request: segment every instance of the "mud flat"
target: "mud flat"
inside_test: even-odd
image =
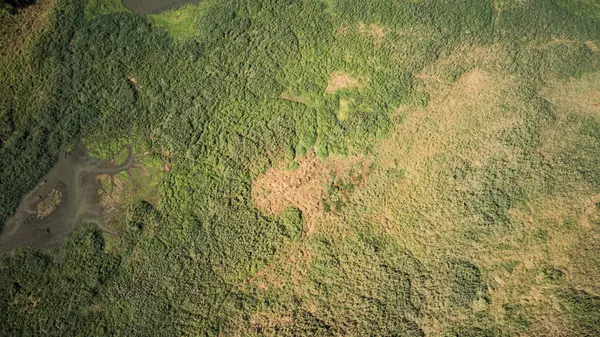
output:
[[[70,154],[61,154],[56,164],[50,171],[31,192],[24,196],[15,214],[5,222],[3,231],[0,235],[0,252],[9,251],[22,246],[34,246],[44,248],[51,248],[58,247],[64,238],[73,231],[76,226],[84,222],[95,222],[102,226],[102,211],[99,205],[99,191],[103,188],[96,178],[97,174],[113,174],[129,168],[133,162],[134,157],[131,146],[127,144],[128,152],[128,157],[122,164],[115,165],[105,161],[89,158],[82,147]]]

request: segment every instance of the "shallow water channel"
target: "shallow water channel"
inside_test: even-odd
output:
[[[189,3],[198,3],[202,0],[122,0],[123,5],[130,10],[135,13],[146,14],[155,14]]]
[[[96,177],[100,174],[112,174],[127,169],[132,165],[134,157],[131,146],[127,144],[128,152],[128,157],[122,164],[115,165],[105,161],[89,158],[83,148],[67,155],[61,154],[56,164],[32,191],[25,195],[14,215],[7,220],[0,236],[0,252],[7,251],[23,246],[34,246],[44,248],[51,248],[58,247],[64,238],[74,230],[76,226],[84,222],[95,222],[102,226],[102,216],[99,204],[100,193],[102,186]]]

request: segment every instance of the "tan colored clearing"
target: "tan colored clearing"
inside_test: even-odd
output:
[[[489,76],[485,73],[477,69],[475,69],[470,72],[464,75],[461,79],[462,85],[464,90],[467,94],[471,94],[478,95],[487,90],[489,90],[489,83],[490,85]]]
[[[326,93],[331,94],[338,90],[346,88],[358,87],[360,84],[360,79],[353,77],[346,73],[339,71],[331,73],[326,90]]]
[[[386,141],[382,141],[376,151],[377,164],[383,169],[392,172],[402,169],[405,173],[403,179],[390,179],[387,172],[373,172],[371,182],[377,181],[375,175],[383,181],[378,186],[373,183],[372,190],[368,191],[369,184],[357,194],[363,204],[371,208],[385,230],[395,232],[402,228],[401,234],[406,239],[418,240],[417,245],[427,245],[454,228],[462,216],[456,206],[448,203],[451,198],[442,196],[470,193],[482,182],[476,181],[463,181],[459,184],[452,183],[449,173],[453,167],[467,165],[475,169],[483,167],[493,156],[504,157],[508,163],[513,160],[511,151],[502,142],[502,134],[519,125],[522,121],[516,110],[502,106],[513,84],[510,80],[478,69],[473,69],[451,84],[440,85],[435,79],[425,84],[432,92],[432,99],[427,109],[405,106],[399,107],[396,113],[402,117],[403,121]],[[402,227],[405,215],[417,212],[425,226],[407,236],[404,230],[417,229],[412,223]],[[388,201],[382,204],[371,197],[376,194]],[[422,249],[415,247],[413,251]]]
[[[359,34],[366,35],[370,36],[375,39],[375,42],[381,42],[385,35],[382,27],[379,26],[375,24],[371,24],[370,26],[365,25],[364,23],[360,23],[359,25],[358,23],[358,30]]]
[[[127,77],[128,81],[132,84],[135,89],[139,91],[141,89],[141,85],[139,83],[136,77],[130,75],[130,76]]]
[[[62,200],[61,192],[58,189],[54,188],[48,195],[44,200],[37,205],[37,218],[39,219],[44,218],[52,213],[60,204]]]
[[[255,332],[258,332],[269,335],[274,334],[278,331],[287,326],[291,326],[294,322],[293,318],[289,316],[281,316],[278,314],[256,313],[258,314],[254,314],[250,320],[250,329]]]
[[[323,200],[328,199],[327,190],[331,182],[332,175],[337,176],[349,175],[351,171],[360,172],[366,171],[368,166],[364,159],[359,157],[347,158],[331,156],[326,160],[320,160],[313,154],[298,159],[298,167],[294,170],[288,170],[280,168],[271,168],[263,174],[259,175],[252,185],[252,197],[255,204],[264,214],[271,215],[280,214],[287,208],[291,206],[300,209],[306,222],[305,232],[309,234],[313,232],[316,222],[325,218],[326,214],[324,210]],[[353,181],[353,183],[359,184],[361,182]],[[364,179],[364,174],[360,176]]]
[[[564,46],[568,46],[572,48],[580,47],[582,43],[588,47],[588,48],[594,52],[598,52],[598,48],[595,42],[590,40],[585,41],[579,40],[573,40],[555,36],[554,36],[547,42],[543,43],[535,42],[531,42],[530,45],[531,48],[543,50],[557,45]]]
[[[303,104],[306,104],[305,100],[302,98],[285,92],[281,94],[281,98],[291,101]]]
[[[508,129],[516,127],[522,122],[516,113],[510,114],[501,105],[505,98],[504,94],[510,87],[509,80],[501,78],[479,69],[475,69],[463,75],[454,84],[439,83],[436,79],[426,81],[426,86],[436,93],[425,113],[412,112],[406,119],[404,124],[399,127],[398,133],[404,135],[399,138],[406,138],[396,144],[402,144],[408,141],[413,144],[410,154],[412,160],[408,157],[402,158],[402,162],[406,161],[407,167],[413,167],[418,163],[423,163],[435,156],[452,153],[469,162],[476,167],[481,167],[489,157],[503,152],[503,146],[499,136]],[[407,174],[412,174],[414,170],[409,170]],[[423,73],[423,76],[434,76]],[[429,174],[427,170],[422,173]]]
[[[598,47],[594,41],[586,41],[584,42],[587,47],[594,52],[598,52],[599,48]]]
[[[507,56],[505,49],[500,45],[485,46],[464,44],[459,46],[448,56],[440,60],[436,63],[423,69],[423,71],[414,77],[423,80],[427,90],[430,93],[438,92],[445,89],[444,86],[451,85],[450,78],[452,73],[460,66],[460,68],[472,68],[484,70],[488,72],[499,70],[499,61]]]
[[[349,31],[349,30],[348,26],[341,26],[337,28],[336,27],[335,32],[334,30],[335,35],[342,36],[347,35]]]
[[[459,204],[466,196],[476,194],[487,177],[476,174],[493,159],[499,159],[508,166],[517,165],[516,152],[503,141],[503,135],[523,126],[524,120],[518,108],[521,103],[515,97],[514,89],[517,85],[517,79],[488,70],[496,60],[495,48],[473,46],[461,48],[437,64],[424,70],[417,84],[432,97],[427,107],[400,106],[395,113],[404,121],[375,149],[376,157],[375,167],[364,187],[355,193],[354,200],[371,214],[363,215],[364,221],[377,224],[422,261],[439,261],[459,251],[476,250],[475,257],[469,257],[477,266],[488,267],[478,258],[491,255],[491,244],[474,247],[472,242],[467,242],[464,232],[480,221],[480,215],[464,211]],[[490,262],[490,283],[494,288],[490,290],[495,317],[502,317],[502,305],[511,284],[511,276],[491,269],[511,257],[504,254],[499,261]],[[435,313],[424,312],[421,326],[427,335],[444,335],[449,323],[438,319]],[[543,258],[543,251],[538,249],[516,257],[521,257],[521,265],[536,266]],[[447,81],[456,65],[470,65],[472,68],[453,82]],[[452,173],[461,168],[474,173],[455,180]],[[481,303],[477,304],[471,310],[480,310]],[[399,170],[403,171],[402,178],[396,178]],[[525,279],[530,276],[524,266]],[[490,64],[480,65],[488,60]]]
[[[598,216],[598,212],[597,205],[600,201],[600,195],[596,195],[590,200],[589,204],[584,207],[582,214],[579,218],[578,224],[582,229],[587,230],[593,230],[597,227],[596,223]]]
[[[381,39],[382,38],[383,38],[385,34],[384,35],[383,28],[375,24],[371,24],[371,34]]]

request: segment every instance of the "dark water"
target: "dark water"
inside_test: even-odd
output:
[[[101,183],[95,178],[99,174],[113,174],[128,168],[133,162],[132,147],[128,146],[129,153],[127,159],[120,165],[112,165],[105,161],[88,158],[83,148],[68,155],[61,155],[56,164],[34,189],[23,198],[15,214],[8,219],[0,236],[0,252],[7,251],[23,246],[35,246],[43,248],[51,248],[60,246],[61,240],[74,230],[76,226],[86,221],[95,222],[102,226],[102,216],[99,204],[99,193],[102,188]]]
[[[148,14],[154,14],[162,12],[182,5],[188,3],[198,3],[202,0],[122,0],[123,5],[130,10],[135,13]]]

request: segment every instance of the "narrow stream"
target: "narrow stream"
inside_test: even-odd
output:
[[[45,248],[58,247],[64,238],[74,230],[76,226],[84,222],[95,222],[102,225],[102,212],[99,204],[100,192],[102,187],[96,176],[100,174],[112,174],[117,173],[130,167],[134,159],[132,145],[127,145],[128,151],[128,158],[122,163],[115,166],[106,161],[88,158],[86,151],[82,148],[68,155],[61,155],[55,165],[50,171],[31,192],[25,195],[14,215],[6,221],[3,231],[0,235],[0,252],[7,251],[23,246],[35,246]]]

